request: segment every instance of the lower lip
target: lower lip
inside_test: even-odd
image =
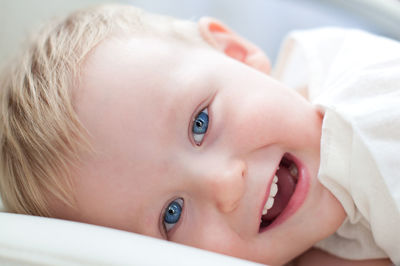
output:
[[[290,217],[300,208],[304,201],[308,193],[310,180],[309,173],[298,159],[293,156],[289,154],[286,154],[286,157],[295,163],[298,169],[298,181],[295,190],[288,203],[288,204],[279,216],[268,226],[260,230],[260,233],[271,229],[279,225],[285,221]]]

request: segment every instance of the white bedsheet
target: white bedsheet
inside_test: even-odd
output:
[[[259,265],[254,263],[182,245],[123,231],[92,225],[56,219],[0,212],[0,265],[61,265],[169,265],[173,266],[190,265],[228,265],[232,266]]]

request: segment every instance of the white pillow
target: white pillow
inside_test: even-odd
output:
[[[251,262],[178,244],[123,231],[81,223],[49,218],[7,213],[2,212],[0,216],[0,265],[18,266],[23,265],[152,265],[169,265],[173,266],[194,265],[228,265],[232,266],[259,265]]]

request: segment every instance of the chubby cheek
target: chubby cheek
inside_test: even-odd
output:
[[[313,110],[311,106],[301,101],[278,101],[279,97],[274,97],[263,94],[249,94],[239,98],[235,98],[225,104],[223,126],[225,141],[233,142],[236,149],[252,149],[272,144],[278,144],[290,149],[302,149],[318,145],[318,138],[319,118]]]
[[[194,247],[227,255],[238,257],[243,257],[245,253],[246,242],[232,229],[229,222],[233,221],[223,214],[218,212],[212,206],[208,206],[208,208],[202,208],[200,206],[197,210],[193,210],[190,214],[188,212],[183,224],[175,231],[171,241]]]
[[[246,256],[245,252],[245,242],[236,235],[229,231],[215,226],[209,226],[202,228],[195,228],[183,239],[177,239],[176,242],[186,245],[192,246],[198,248],[223,254],[231,256],[251,259],[251,256]]]
[[[237,235],[219,228],[211,227],[205,230],[200,230],[194,233],[189,237],[182,241],[177,240],[176,242],[186,245],[234,257],[266,264],[274,263],[274,265],[280,265],[283,260],[285,262],[289,259],[278,258],[274,255],[271,255],[268,249],[269,243],[259,243],[259,241],[241,238]],[[286,255],[282,257],[286,257]]]

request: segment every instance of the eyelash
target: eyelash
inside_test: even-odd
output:
[[[202,146],[201,145],[206,134],[208,130],[209,124],[208,106],[202,110],[194,117],[192,122],[191,125],[191,132],[193,139],[194,143],[198,146]]]

